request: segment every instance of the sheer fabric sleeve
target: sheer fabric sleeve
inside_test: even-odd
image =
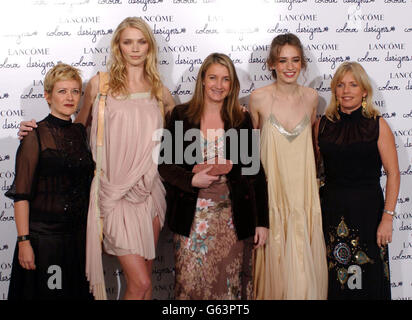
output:
[[[15,176],[14,181],[10,189],[4,194],[15,201],[26,200],[30,201],[34,198],[35,186],[35,178],[39,155],[39,144],[38,133],[36,129],[33,129],[21,142],[16,153]]]

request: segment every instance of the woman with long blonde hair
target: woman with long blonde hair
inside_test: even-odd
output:
[[[103,245],[105,252],[117,256],[124,272],[127,284],[124,299],[151,299],[151,274],[152,262],[155,257],[155,248],[164,219],[166,207],[164,196],[165,192],[157,170],[157,165],[152,159],[152,151],[156,146],[156,142],[152,141],[152,135],[158,129],[163,127],[164,114],[175,105],[173,99],[167,88],[163,86],[157,68],[157,45],[149,26],[140,18],[128,17],[121,22],[114,33],[111,42],[111,53],[108,76],[108,90],[104,110],[104,137],[101,163],[96,165],[101,168],[101,175],[94,178],[90,198],[86,249],[87,253],[86,273],[92,290],[96,299],[106,299],[101,252],[100,236],[99,215],[102,219]],[[86,126],[91,123],[90,142],[95,162],[97,160],[96,145],[99,92],[99,74],[89,80],[86,88],[83,105],[75,121]],[[101,184],[97,195],[94,191],[97,183]],[[96,207],[96,198],[99,203]]]
[[[169,92],[162,84],[157,68],[157,46],[153,35],[148,25],[141,18],[126,18],[115,31],[111,43],[111,56],[108,81],[109,91],[106,99],[102,169],[100,180],[99,203],[100,215],[103,219],[104,250],[108,253],[117,256],[124,272],[127,283],[124,299],[151,299],[151,274],[152,262],[155,257],[155,248],[164,219],[165,209],[164,189],[157,171],[157,165],[152,159],[152,151],[157,145],[152,139],[153,132],[163,126],[164,110],[173,106],[174,102]],[[92,192],[88,221],[86,273],[96,298],[104,298],[100,246],[96,221],[94,215],[94,196]],[[86,88],[84,106],[77,117],[79,121],[86,123],[93,101],[91,142],[92,150],[95,150],[97,124],[97,102],[99,79],[96,75],[91,80]],[[91,189],[97,181],[96,176]]]

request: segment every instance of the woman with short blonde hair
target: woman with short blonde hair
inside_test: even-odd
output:
[[[17,232],[17,243],[14,258],[8,300],[43,300],[92,299],[84,272],[85,266],[85,241],[90,184],[93,176],[94,163],[87,142],[85,129],[83,125],[71,122],[71,116],[76,112],[81,95],[82,82],[77,68],[61,63],[49,70],[44,80],[45,97],[50,109],[50,114],[37,124],[37,128],[30,132],[17,149],[15,179],[11,188],[5,195],[15,200],[14,209]]]

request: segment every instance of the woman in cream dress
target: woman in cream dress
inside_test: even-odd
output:
[[[255,256],[254,290],[256,299],[327,299],[327,276],[326,253],[322,230],[322,222],[312,138],[312,125],[315,121],[318,96],[316,91],[298,84],[297,79],[302,68],[306,65],[301,44],[298,38],[292,34],[285,34],[275,38],[272,43],[268,63],[276,82],[254,91],[250,99],[250,108],[255,127],[261,128],[261,159],[268,181],[270,229],[266,246],[257,250]]]

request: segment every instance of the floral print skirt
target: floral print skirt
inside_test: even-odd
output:
[[[252,296],[251,265],[252,261],[251,256],[252,249],[249,241],[238,241],[232,219],[232,209],[225,177],[221,176],[220,180],[212,184],[209,188],[200,190],[198,197],[195,215],[189,238],[178,234],[174,235],[175,255],[175,270],[176,274],[175,293],[175,299],[214,300],[248,299]]]

